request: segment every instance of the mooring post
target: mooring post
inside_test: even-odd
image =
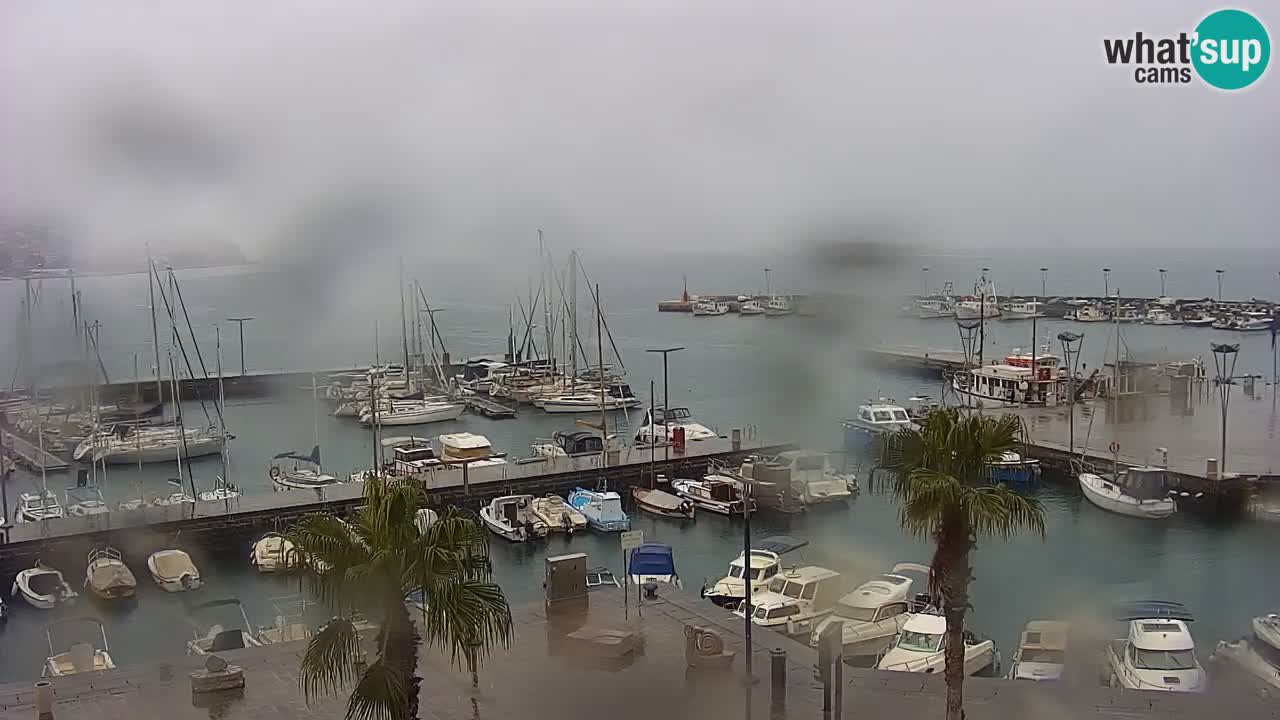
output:
[[[786,696],[786,666],[787,654],[785,649],[775,648],[770,650],[771,672],[771,717],[775,719],[780,718],[785,714]]]

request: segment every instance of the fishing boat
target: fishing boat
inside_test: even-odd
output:
[[[641,405],[639,399],[634,397],[628,398],[621,398],[598,392],[587,392],[556,395],[540,398],[534,404],[549,413],[579,413],[624,410]]]
[[[461,403],[421,400],[396,400],[384,409],[379,409],[376,415],[377,424],[384,426],[399,426],[416,425],[455,420],[459,417],[465,408],[465,404]],[[374,424],[375,416],[371,410],[360,414],[360,424],[368,426]]]
[[[711,300],[699,300],[692,305],[692,314],[695,316],[715,316],[724,315],[729,312],[730,308],[728,303]]]
[[[792,637],[809,637],[815,625],[831,612],[843,590],[840,573],[816,565],[786,569],[772,578],[766,591],[752,597],[752,623]],[[744,601],[734,610],[734,614],[745,619],[746,605]]]
[[[335,477],[323,472],[320,461],[320,446],[316,444],[309,455],[302,455],[291,451],[274,455],[269,468],[269,475],[274,490],[314,489],[332,486],[341,482]]]
[[[1176,512],[1176,502],[1169,497],[1165,469],[1152,467],[1124,468],[1112,473],[1079,472],[1078,481],[1085,498],[1094,505],[1104,510],[1132,517],[1155,519],[1165,519]]]
[[[1038,620],[1028,622],[1021,634],[1019,645],[1012,659],[1006,678],[1012,680],[1055,681],[1060,679],[1065,671],[1067,644],[1069,625],[1063,622]]]
[[[887,649],[901,629],[914,613],[925,612],[932,607],[931,599],[926,593],[913,593],[913,579],[908,572],[928,578],[931,570],[928,566],[910,562],[895,564],[888,573],[877,576],[865,582],[837,601],[830,616],[815,626],[808,642],[816,648],[830,623],[841,622],[843,657],[853,660],[877,657]]]
[[[744,598],[744,588],[748,583],[753,597],[766,590],[770,580],[782,569],[781,556],[806,546],[808,541],[786,536],[773,536],[756,542],[750,552],[749,565],[742,552],[730,562],[727,575],[708,587],[704,584],[700,595],[721,607],[736,607]]]
[[[565,457],[570,457],[582,455],[600,455],[604,449],[604,440],[596,433],[590,431],[582,430],[569,432],[555,432],[550,439],[536,439],[531,447],[535,456],[548,458]]]
[[[1060,359],[1053,354],[1037,354],[1034,358],[1034,369],[1032,357],[1016,350],[1001,362],[959,371],[952,375],[952,389],[972,406],[983,408],[1005,408],[1054,406],[1065,400],[1065,389],[1060,373]]]
[[[975,282],[972,296],[961,300],[955,303],[955,315],[957,319],[993,319],[1001,316],[1000,299],[993,282],[987,278],[985,273]]]
[[[766,311],[764,304],[757,300],[751,298],[740,303],[739,308],[739,314],[745,316],[755,316],[764,315]]]
[[[585,529],[588,524],[587,518],[558,495],[550,494],[543,497],[532,499],[532,513],[547,526],[550,531],[559,531],[571,535],[578,530]]]
[[[904,429],[916,427],[905,408],[893,403],[892,399],[881,398],[876,401],[869,401],[859,406],[857,413],[852,417],[841,421],[846,449],[877,450],[885,435]]]
[[[486,526],[494,533],[512,542],[522,542],[545,537],[550,529],[532,510],[532,495],[509,495],[496,498],[480,510],[480,515]]]
[[[1174,318],[1170,311],[1162,307],[1152,308],[1147,312],[1144,320],[1147,324],[1161,326],[1179,325],[1183,322]]]
[[[1109,313],[1099,304],[1089,303],[1078,307],[1075,311],[1074,316],[1067,319],[1072,319],[1078,322],[1103,322],[1111,320]]]
[[[951,297],[945,295],[940,298],[931,297],[917,299],[913,304],[911,309],[916,318],[925,319],[952,318],[956,315],[954,301]]]
[[[656,408],[646,414],[635,437],[635,443],[648,445],[673,442],[674,436],[682,434],[685,442],[694,442],[717,437],[717,433],[704,425],[697,422],[688,408],[684,407]]]
[[[676,479],[671,482],[671,487],[677,496],[706,511],[728,516],[743,515],[744,505],[741,495],[741,483],[716,475],[709,475],[700,480],[686,479]],[[751,509],[755,510],[755,502],[751,501]]]
[[[1116,613],[1116,619],[1128,623],[1127,637],[1109,641],[1105,653],[1110,686],[1131,689],[1182,692],[1203,692],[1207,687],[1207,675],[1196,656],[1195,645],[1187,624],[1195,619],[1181,603],[1162,601],[1140,601],[1123,605]]]
[[[1238,669],[1260,680],[1270,687],[1280,689],[1280,615],[1270,614],[1253,618],[1252,624],[1253,634],[1232,642],[1220,641],[1210,657],[1210,662],[1216,665],[1232,664]]]
[[[622,532],[630,529],[630,519],[622,509],[620,496],[614,491],[597,491],[578,488],[569,494],[568,503],[585,517],[589,526],[596,531],[605,532]]]
[[[794,308],[789,300],[780,296],[773,296],[768,301],[765,307],[765,313],[766,317],[780,317],[790,315],[794,313]]]
[[[632,550],[628,565],[628,580],[630,584],[640,586],[650,583],[661,585],[672,585],[683,588],[683,586],[675,567],[672,547],[658,543],[646,543]]]
[[[882,656],[876,665],[877,669],[904,672],[941,674],[945,664],[946,642],[946,620],[942,615],[931,612],[914,614],[906,621],[890,649]],[[997,661],[995,645],[991,639],[980,639],[971,631],[966,629],[963,634],[964,650],[963,673],[968,676],[994,666]]]
[[[637,507],[646,512],[665,517],[692,520],[695,516],[696,507],[693,502],[679,496],[660,489],[632,487],[632,497]]]
[[[63,509],[53,492],[49,490],[38,492],[23,493],[19,496],[15,520],[20,523],[29,522],[40,522],[46,520],[63,518]]]
[[[62,573],[37,561],[33,567],[19,572],[16,576],[11,591],[11,596],[20,596],[31,606],[38,609],[53,609],[57,607],[74,603],[78,595],[64,579]]]
[[[110,654],[104,626],[99,620],[87,617],[65,620],[59,623],[51,623],[46,626],[46,637],[49,649],[49,655],[46,659],[42,673],[42,677],[60,677],[115,669],[116,666]],[[56,652],[53,638],[55,629],[61,629],[71,625],[88,625],[97,629],[96,637],[100,640],[101,648],[95,647],[92,641],[73,643],[64,652]]]
[[[1135,306],[1129,305],[1121,306],[1112,319],[1116,322],[1127,323],[1137,323],[1145,321],[1145,316]]]
[[[119,551],[111,547],[100,547],[90,551],[87,561],[85,587],[96,596],[106,600],[110,600],[133,597],[136,592],[136,578],[123,560]]]
[[[1003,320],[1019,320],[1045,317],[1044,304],[1035,300],[1018,300],[1007,302],[1001,307],[999,317]]]
[[[274,573],[289,570],[297,564],[297,553],[293,542],[289,540],[279,533],[271,532],[264,535],[253,544],[249,559],[250,563],[261,573]]]
[[[155,583],[166,592],[182,592],[198,589],[202,584],[200,573],[186,552],[175,549],[164,549],[151,554],[147,560],[148,569]]]
[[[987,478],[991,483],[1008,485],[1012,487],[1025,487],[1034,483],[1039,478],[1041,471],[1039,459],[1025,457],[1020,453],[1013,451],[1005,451],[996,459],[986,462],[985,467]]]
[[[260,647],[262,643],[253,632],[249,621],[240,601],[235,598],[226,598],[199,603],[188,610],[194,631],[194,638],[186,642],[188,655],[201,655],[250,647]],[[230,623],[216,623],[210,622],[215,611],[222,608],[233,608],[238,611],[239,619],[225,612],[219,613],[221,620],[230,619]],[[239,621],[239,626],[231,624]]]

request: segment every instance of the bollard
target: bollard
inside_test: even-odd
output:
[[[53,703],[53,695],[50,681],[40,681],[35,683],[35,706],[38,720],[53,720],[54,716],[52,711]]]
[[[771,714],[776,717],[786,706],[786,666],[787,654],[785,649],[774,648],[770,650],[771,672]]]
[[[732,448],[735,452],[741,449],[742,441],[742,430],[739,428],[733,428],[731,431],[731,440]]]

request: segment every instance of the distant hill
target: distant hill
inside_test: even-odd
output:
[[[20,277],[31,272],[72,268],[81,273],[136,272],[145,269],[145,256],[143,252],[131,253],[95,254],[79,249],[64,236],[40,225],[25,223],[0,223],[0,277]],[[219,266],[245,264],[247,261],[242,251],[232,243],[204,242],[199,244],[180,248],[153,248],[153,256],[158,263],[179,268]]]

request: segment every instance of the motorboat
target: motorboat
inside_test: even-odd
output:
[[[605,532],[622,532],[630,529],[630,519],[621,508],[621,498],[618,493],[611,491],[597,491],[577,488],[568,495],[568,504],[585,516],[589,526],[596,531]]]
[[[476,392],[488,392],[494,381],[498,376],[509,372],[513,369],[509,363],[484,358],[468,360],[461,366],[460,372],[455,375],[455,380],[460,387]]]
[[[1251,625],[1255,636],[1260,640],[1280,652],[1280,614],[1271,613],[1266,615],[1255,617],[1252,621]]]
[[[1016,350],[1001,362],[958,371],[952,376],[951,384],[958,397],[966,398],[970,405],[981,408],[1005,408],[1053,406],[1066,400],[1065,385],[1059,373],[1059,358],[1051,354],[1036,354],[1033,369],[1031,356]]]
[[[692,305],[692,315],[697,316],[716,316],[728,314],[731,305],[725,302],[720,302],[712,300],[699,300]]]
[[[278,597],[271,600],[274,611],[274,619],[271,625],[259,626],[256,637],[264,645],[269,644],[309,640],[313,633],[311,627],[307,622],[307,601],[303,595]]]
[[[1244,332],[1269,331],[1274,323],[1274,319],[1270,317],[1245,317],[1239,323],[1235,329]]]
[[[537,439],[531,446],[535,456],[548,458],[563,457],[571,457],[581,455],[600,455],[604,449],[604,441],[599,434],[584,430],[568,432],[555,432],[550,439]]]
[[[730,562],[727,575],[709,587],[704,585],[701,595],[721,607],[735,607],[744,597],[744,581],[749,584],[753,597],[767,590],[770,581],[781,569],[781,555],[794,551],[807,545],[807,541],[787,536],[774,536],[757,542],[750,552],[749,564],[742,553]]]
[[[778,296],[774,296],[769,299],[765,307],[765,313],[766,317],[780,317],[790,315],[794,313],[794,309],[790,301],[786,298]]]
[[[582,392],[571,394],[562,394],[539,398],[535,404],[547,413],[578,413],[591,412],[623,410],[639,406],[640,402],[637,398],[621,398],[612,396],[602,391],[595,392]]]
[[[23,493],[19,495],[15,520],[20,523],[29,522],[41,522],[46,520],[63,518],[64,512],[54,493],[48,489],[41,492]]]
[[[253,544],[249,559],[250,563],[261,573],[274,573],[288,570],[294,567],[297,563],[298,556],[294,543],[277,532],[269,532],[261,537]]]
[[[1174,318],[1170,311],[1162,307],[1149,309],[1144,319],[1147,324],[1161,326],[1180,325],[1184,323]]]
[[[431,401],[427,400],[419,401],[398,400],[392,402],[386,409],[379,409],[376,415],[377,424],[381,426],[399,426],[416,425],[455,420],[460,416],[465,408],[465,403]],[[359,419],[362,425],[372,425],[376,417],[371,410],[361,414]]]
[[[241,495],[240,491],[232,484],[228,482],[220,476],[216,476],[215,483],[213,490],[204,491],[199,494],[199,500],[203,502],[223,502],[238,499]]]
[[[486,526],[494,533],[512,542],[522,542],[545,537],[548,533],[548,527],[532,510],[532,495],[509,495],[496,498],[480,510],[480,515]]]
[[[1183,326],[1198,327],[1211,327],[1216,321],[1215,317],[1203,315],[1195,314],[1193,315],[1184,315],[1182,322]]]
[[[200,572],[186,552],[175,549],[166,549],[150,554],[147,563],[150,574],[157,585],[167,592],[181,592],[198,589],[202,584]]]
[[[828,626],[834,622],[841,622],[843,654],[846,659],[875,658],[885,651],[905,624],[915,613],[931,609],[931,600],[927,593],[913,593],[913,578],[905,573],[913,573],[928,578],[931,570],[925,565],[907,562],[894,565],[889,572],[872,578],[839,599],[833,608],[830,616],[817,624],[809,638],[809,645],[817,647]]]
[[[783,451],[775,457],[774,461],[786,468],[790,475],[790,495],[806,506],[847,500],[858,489],[855,475],[836,472],[831,466],[828,455],[810,450]],[[744,477],[753,478],[754,464],[744,463],[740,470]]]
[[[1080,472],[1078,476],[1079,485],[1086,499],[1099,508],[1126,516],[1153,519],[1164,519],[1176,512],[1176,502],[1169,497],[1166,476],[1166,469],[1153,467],[1121,468],[1115,477],[1110,473]]]
[[[64,492],[66,504],[66,515],[73,517],[84,517],[108,513],[110,509],[98,488],[92,485],[86,485],[67,489]]]
[[[766,311],[764,304],[757,300],[751,298],[740,303],[739,308],[739,314],[745,316],[755,316],[764,315]]]
[[[1019,320],[1045,317],[1044,304],[1035,300],[1019,300],[1007,302],[1003,305],[999,317],[1003,320]]]
[[[638,487],[632,487],[632,498],[638,508],[647,512],[665,517],[694,520],[696,507],[692,501],[660,489],[653,489]]]
[[[1119,310],[1113,314],[1112,320],[1116,322],[1127,323],[1137,323],[1146,321],[1146,316],[1140,312],[1136,307],[1130,305],[1126,305],[1119,308]]]
[[[269,475],[274,490],[314,489],[327,487],[341,483],[337,478],[322,471],[320,460],[320,446],[316,444],[309,455],[302,455],[291,451],[280,453],[274,456],[269,467]]]
[[[630,584],[642,586],[648,583],[667,585],[683,586],[675,567],[672,548],[668,545],[657,543],[646,543],[632,550],[628,565],[628,580]]]
[[[1079,322],[1105,322],[1111,320],[1111,316],[1101,305],[1090,303],[1078,307],[1072,317],[1068,318]]]
[[[1116,619],[1128,623],[1128,637],[1109,641],[1105,654],[1110,686],[1120,688],[1179,692],[1201,692],[1207,689],[1207,675],[1196,656],[1194,643],[1187,624],[1195,619],[1181,603],[1162,601],[1140,601],[1126,604],[1117,609]]]
[[[189,609],[194,630],[194,638],[186,642],[188,655],[204,655],[217,652],[253,647],[258,647],[263,644],[254,633],[240,601],[235,598],[226,598],[199,603]],[[234,615],[224,612],[219,614],[225,616],[230,615],[231,623],[211,623],[203,618],[212,618],[213,612],[221,608],[234,608],[238,613],[239,626],[233,625],[237,620]]]
[[[1013,657],[1006,678],[1012,680],[1055,681],[1061,678],[1065,669],[1069,625],[1065,622],[1037,620],[1028,622],[1021,634],[1018,648]]]
[[[67,620],[57,623],[52,623],[46,626],[46,634],[49,650],[42,673],[42,677],[60,677],[115,669],[116,666],[110,654],[104,626],[98,619],[85,617]],[[65,652],[55,652],[54,633],[55,629],[61,629],[70,625],[88,625],[97,629],[96,637],[100,640],[101,648],[95,647],[92,641],[72,643]]]
[[[881,398],[860,405],[856,414],[852,417],[841,421],[844,434],[845,447],[851,449],[876,450],[886,435],[905,429],[910,429],[916,427],[905,407],[895,404],[891,399]]]
[[[1220,641],[1210,657],[1210,662],[1219,665],[1230,663],[1240,670],[1259,679],[1270,687],[1280,689],[1280,615],[1269,614],[1253,618],[1252,624],[1253,634],[1234,641]]]
[[[671,487],[677,496],[706,511],[728,516],[742,515],[744,511],[744,504],[741,494],[741,483],[721,475],[711,474],[700,480],[686,479],[676,479],[671,482]],[[751,510],[755,510],[755,501],[751,499]]]
[[[1034,483],[1039,478],[1041,471],[1039,459],[1025,457],[1020,453],[1013,451],[1004,451],[998,458],[985,462],[985,469],[987,479],[994,484],[1002,484],[1014,487],[1026,487]]]
[[[62,573],[37,561],[36,565],[31,568],[21,571],[16,575],[11,591],[11,596],[20,596],[32,607],[46,610],[74,603],[79,596],[64,579]]]
[[[137,583],[134,575],[123,560],[119,551],[111,547],[100,547],[90,551],[87,561],[85,587],[97,597],[107,600],[129,598],[135,596]]]
[[[72,459],[78,461],[91,459],[96,462],[105,462],[109,464],[131,464],[173,461],[180,449],[184,460],[217,454],[222,451],[226,438],[222,431],[216,428],[182,428],[176,425],[162,426],[142,426],[124,423],[118,423],[109,429],[92,435],[81,442],[73,452]]]
[[[551,531],[559,531],[571,534],[578,530],[585,529],[588,524],[587,518],[558,495],[550,494],[543,497],[532,499],[532,512]]]
[[[995,298],[988,297],[984,299],[966,299],[956,302],[954,306],[955,317],[962,320],[969,319],[992,319],[999,318],[1002,313]]]
[[[674,407],[669,409],[665,408],[656,408],[646,414],[635,436],[635,443],[647,445],[673,442],[675,436],[682,433],[685,442],[694,442],[718,437],[716,432],[696,421],[688,407]]]
[[[493,449],[488,439],[482,435],[465,432],[442,434],[438,438],[441,448],[441,459],[447,461],[469,461],[487,459],[494,457]]]
[[[588,592],[609,588],[621,589],[621,584],[611,570],[603,566],[589,567],[585,572],[585,581]]]
[[[819,621],[831,613],[844,588],[840,573],[814,565],[786,569],[772,578],[765,592],[752,596],[751,621],[756,625],[769,628],[789,636],[808,638]],[[742,601],[734,612],[738,617],[745,618],[746,603]]]
[[[932,297],[917,299],[912,306],[912,312],[917,318],[924,319],[953,318],[956,313],[953,299],[948,296],[939,298]]]
[[[891,647],[880,659],[876,665],[877,669],[895,671],[934,674],[942,674],[945,664],[946,639],[946,620],[942,615],[931,612],[915,613],[906,621]],[[964,649],[963,674],[970,676],[995,665],[997,661],[995,643],[989,639],[980,639],[971,630],[965,630],[963,635]]]

